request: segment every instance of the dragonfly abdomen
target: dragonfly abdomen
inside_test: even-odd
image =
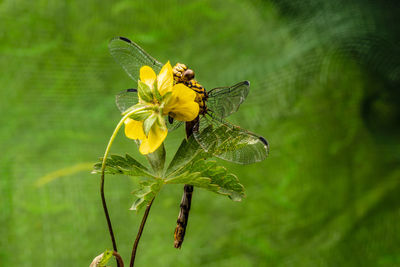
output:
[[[180,248],[183,242],[188,221],[190,208],[191,206],[191,202],[193,191],[193,186],[191,185],[185,185],[184,190],[184,194],[181,201],[180,208],[180,212],[177,221],[177,226],[175,230],[174,237],[174,247],[176,248]]]

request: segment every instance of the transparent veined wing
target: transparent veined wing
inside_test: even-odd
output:
[[[182,121],[178,121],[169,116],[168,117],[168,121],[166,123],[167,127],[169,131],[172,131],[180,127],[183,123]]]
[[[135,82],[139,80],[139,72],[141,67],[145,65],[149,66],[158,74],[162,67],[162,64],[148,54],[141,48],[135,43],[124,37],[114,37],[109,43],[109,49],[111,54],[114,58],[123,68],[127,73]]]
[[[138,98],[137,89],[129,89],[122,91],[116,95],[116,100],[115,98],[116,104],[121,113],[125,112],[127,109],[134,105],[138,103]]]
[[[263,137],[231,124],[219,118],[217,118],[211,114],[206,114],[201,118],[200,123],[193,128],[193,135],[202,148],[206,151],[211,153],[215,156],[225,160],[241,164],[248,164],[258,162],[264,160],[267,156],[269,152],[269,146],[267,141]]]
[[[249,81],[244,81],[229,87],[220,87],[212,89],[207,93],[209,97],[207,101],[207,107],[212,113],[221,118],[224,118],[235,112],[239,109],[240,104],[245,100],[249,92],[250,85]]]

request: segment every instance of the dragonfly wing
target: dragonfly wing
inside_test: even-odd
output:
[[[195,138],[204,150],[211,153],[215,156],[225,160],[241,164],[249,164],[261,161],[267,157],[269,150],[269,146],[267,141],[263,137],[231,124],[219,118],[217,118],[211,114],[206,114],[200,121],[200,123],[195,126],[193,132]]]
[[[224,118],[235,112],[239,109],[240,104],[245,100],[249,92],[250,85],[249,81],[244,81],[229,87],[221,87],[215,88],[209,91],[208,94],[209,97],[207,103],[207,108],[220,118]]]
[[[148,54],[141,48],[135,43],[124,37],[114,37],[109,43],[109,49],[111,54],[114,58],[124,69],[131,78],[135,81],[139,81],[139,72],[141,67],[145,65],[150,66],[157,74],[161,70],[162,64]]]
[[[182,121],[178,121],[173,119],[172,117],[168,117],[168,121],[166,123],[167,127],[169,131],[172,131],[180,127],[183,123]]]
[[[138,98],[137,89],[129,89],[122,91],[116,95],[116,104],[121,113],[125,112],[127,109],[138,103]]]

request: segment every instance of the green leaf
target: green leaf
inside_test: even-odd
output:
[[[235,201],[239,201],[245,196],[244,189],[243,185],[239,183],[238,178],[233,174],[228,172],[226,168],[222,166],[218,166],[215,161],[207,161],[200,159],[192,163],[185,166],[186,171],[174,177],[168,178],[165,181],[166,184],[188,184],[208,190],[222,195],[226,195],[230,198]]]
[[[143,126],[143,130],[146,136],[148,136],[149,133],[151,128],[154,124],[157,119],[158,115],[154,113],[150,116],[145,120],[144,119]]]
[[[169,92],[165,93],[162,97],[162,102],[167,103],[168,103],[172,95],[172,92]]]
[[[166,183],[190,184],[194,186],[203,188],[220,194],[229,196],[233,201],[240,201],[245,196],[243,185],[239,183],[238,178],[233,174],[228,172],[226,168],[222,166],[218,166],[215,161],[207,161],[206,159],[212,156],[211,154],[204,151],[193,137],[192,135],[188,140],[183,140],[168,168],[166,172]]]
[[[95,257],[89,267],[105,267],[106,265],[113,255],[113,251],[111,250],[106,250],[106,251],[99,255]]]
[[[174,156],[167,169],[166,174],[167,177],[172,174],[176,175],[185,171],[187,164],[196,160],[200,158],[206,159],[212,156],[212,155],[204,151],[196,141],[192,135],[188,140],[184,139],[181,144]]]
[[[153,92],[157,101],[161,103],[163,99],[163,98],[160,94],[158,90],[157,83],[157,78],[154,82],[154,84],[153,88],[154,92]]]
[[[125,115],[130,112],[134,110],[146,108],[147,105],[138,103],[138,104],[135,105],[130,107],[121,114],[124,115]],[[145,112],[149,112],[151,110],[147,109],[145,110],[137,111],[137,113],[139,113],[143,111]]]
[[[164,148],[164,144],[162,143],[158,149],[152,153],[146,155],[146,157],[152,168],[155,174],[161,177],[164,169],[165,159],[166,153]]]
[[[101,259],[98,264],[99,267],[103,267],[106,266],[106,265],[111,258],[113,254],[113,251],[111,250],[106,250],[103,254],[103,255]]]
[[[215,184],[212,184],[212,180],[210,178],[206,177],[202,177],[200,172],[185,172],[180,175],[175,177],[166,179],[165,182],[167,184],[188,184],[209,190],[209,191],[218,192],[219,188],[219,186]]]
[[[138,121],[143,121],[147,119],[152,113],[152,110],[141,110],[139,111],[134,113],[129,117],[132,119]]]
[[[159,127],[163,130],[167,130],[167,128],[165,123],[165,119],[162,115],[161,116],[162,112],[161,110],[159,114],[158,114],[156,122],[158,127]]]
[[[135,210],[138,212],[152,200],[160,190],[162,188],[163,184],[163,180],[161,179],[151,179],[153,180],[149,180],[141,181],[139,184],[139,189],[135,190],[133,193],[137,198],[136,200],[131,207],[130,210]]]
[[[153,101],[153,94],[150,87],[145,83],[139,80],[138,83],[138,94],[140,98],[141,99],[147,102],[149,102]]]
[[[105,174],[121,174],[131,176],[148,176],[153,177],[146,167],[142,165],[130,156],[128,154],[124,157],[117,155],[111,155],[111,157],[106,159],[106,163]],[[92,173],[101,173],[102,159],[100,157],[100,161],[95,164]]]
[[[240,184],[239,180],[235,174],[229,173],[225,167],[217,165],[217,162],[211,161],[197,160],[191,168],[191,171],[199,171],[203,177],[208,177],[211,179],[211,183],[220,186],[217,193],[221,194],[226,195],[234,201],[241,201],[241,199],[245,197],[244,186]]]

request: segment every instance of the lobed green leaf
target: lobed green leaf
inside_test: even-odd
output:
[[[212,156],[212,155],[204,151],[196,141],[193,136],[192,136],[187,139],[184,139],[181,144],[169,165],[166,172],[166,177],[167,177],[173,174],[178,176],[180,173],[184,173],[190,163],[195,161],[200,158],[206,159]]]
[[[215,184],[213,184],[211,179],[207,177],[202,177],[200,172],[188,173],[190,172],[186,172],[176,177],[166,179],[165,182],[167,184],[188,184],[205,189],[210,191],[217,192],[218,192],[219,188],[219,186]]]
[[[203,150],[192,135],[190,138],[183,140],[174,157],[168,167],[166,173],[165,184],[190,184],[219,194],[226,195],[235,201],[240,201],[245,195],[243,185],[239,183],[238,178],[233,174],[228,172],[226,168],[222,166],[218,166],[215,161],[208,161],[206,160],[212,156],[212,154]]]
[[[139,185],[139,189],[135,190],[133,193],[137,198],[136,200],[131,207],[130,210],[135,210],[138,212],[145,206],[152,201],[152,200],[157,194],[160,190],[163,184],[163,180],[161,179],[153,179],[151,180],[145,180],[140,182]]]
[[[235,201],[239,201],[245,196],[244,189],[243,185],[239,183],[238,178],[233,174],[228,172],[226,168],[221,166],[217,166],[216,161],[207,161],[200,159],[192,164],[191,167],[187,166],[188,170],[176,176],[165,179],[165,184],[188,184],[208,190],[222,195],[226,195],[230,198]]]
[[[202,177],[206,177],[210,178],[212,184],[218,185],[218,189],[217,193],[224,195],[226,195],[230,198],[235,201],[240,201],[244,196],[245,198],[244,187],[239,181],[236,175],[228,172],[226,168],[222,166],[218,166],[215,161],[210,161],[198,160],[191,166],[190,170],[193,172],[200,172]]]
[[[146,167],[142,165],[137,161],[133,158],[127,154],[123,157],[118,155],[111,155],[111,157],[106,159],[106,163],[105,174],[119,174],[131,176],[144,176],[151,177],[153,176]],[[100,158],[100,161],[95,164],[92,173],[101,173],[102,162],[103,158]]]

